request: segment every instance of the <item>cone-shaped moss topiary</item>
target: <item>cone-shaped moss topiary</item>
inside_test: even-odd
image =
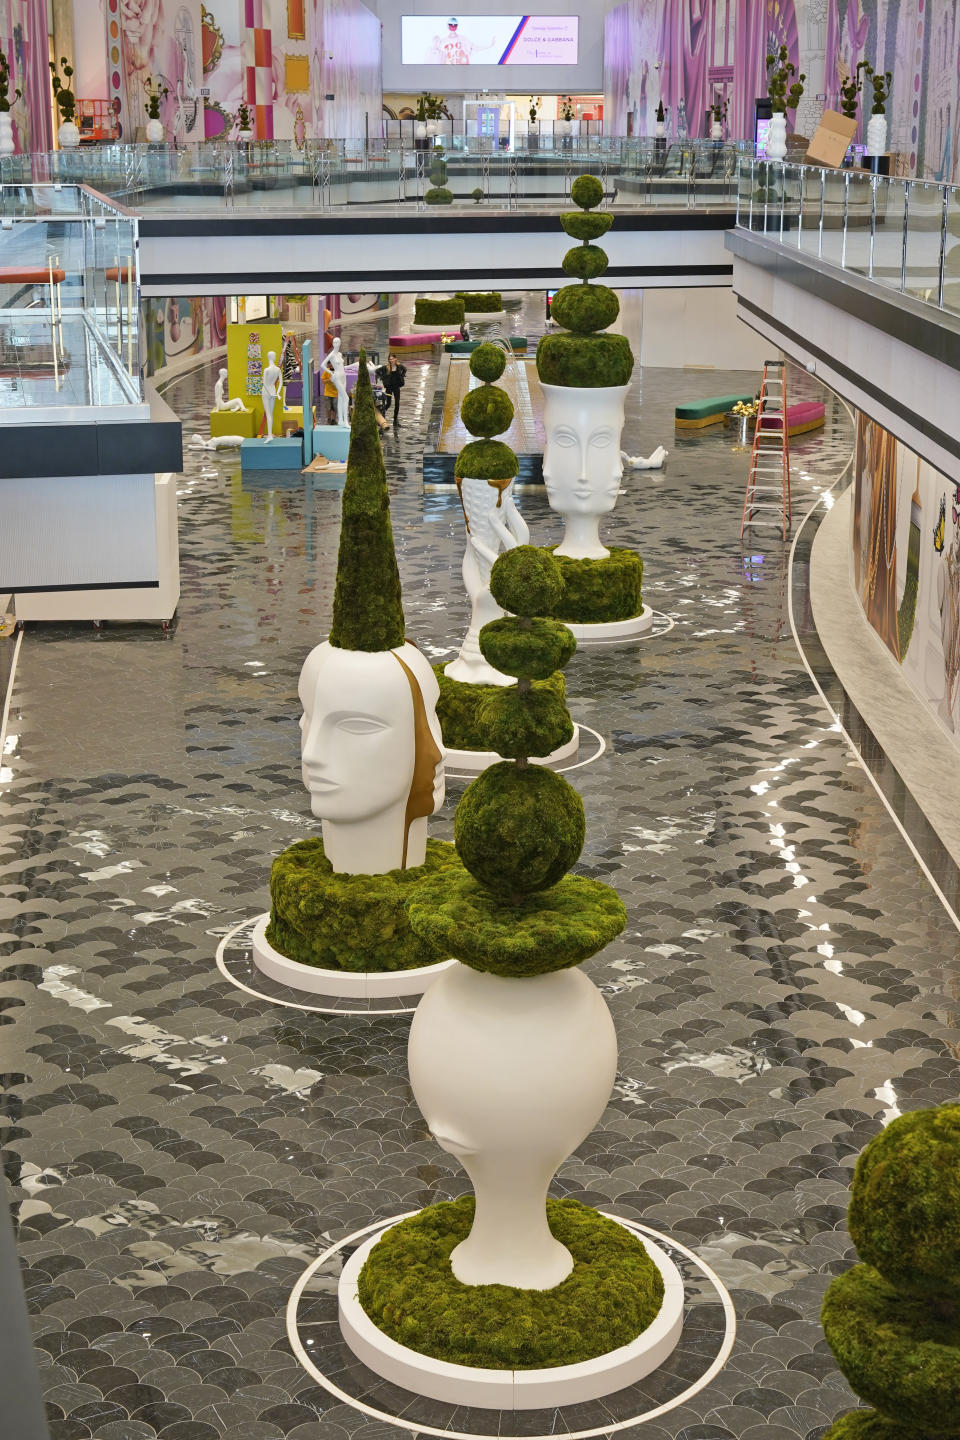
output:
[[[485,698],[478,715],[490,749],[515,757],[485,770],[467,789],[455,816],[455,845],[469,876],[425,881],[410,903],[410,926],[429,944],[441,947],[474,968],[512,977],[538,974],[578,964],[622,931],[627,916],[616,892],[597,882],[565,874],[578,858],[585,839],[585,817],[580,797],[559,773],[529,763],[530,756],[546,756],[573,732],[569,715],[551,680],[534,681],[570,658],[576,645],[565,626],[544,617],[563,595],[560,568],[550,552],[520,545],[500,556],[491,569],[491,594],[512,615],[490,623],[479,632],[482,651],[498,655],[498,668],[517,678],[517,686],[499,690]]]
[[[603,198],[603,186],[595,176],[582,175],[574,181],[570,195],[581,209],[561,215],[561,225],[570,236],[583,242],[581,246],[568,251],[562,263],[566,273],[579,277],[582,283],[561,288],[551,302],[551,314],[557,324],[573,334],[546,334],[538,344],[537,365],[541,383],[574,388],[601,388],[627,385],[633,369],[633,356],[626,336],[601,334],[619,315],[619,302],[615,293],[605,285],[588,283],[607,270],[608,260],[602,248],[591,243],[608,231],[614,218],[608,213],[591,213]]]
[[[824,1440],[927,1440],[960,1433],[960,1105],[946,1105],[898,1117],[864,1149],[855,1168],[848,1219],[850,1231],[863,1262],[832,1281],[824,1300],[821,1317],[826,1338],[851,1388],[876,1411],[856,1411],[839,1419]]]
[[[374,401],[365,354],[361,349],[354,395],[354,408],[341,512],[341,526],[330,644],[341,649],[376,652],[392,649],[404,643],[405,629],[399,576],[394,546],[385,473]]]

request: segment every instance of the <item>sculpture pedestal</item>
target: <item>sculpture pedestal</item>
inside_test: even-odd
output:
[[[458,963],[452,959],[438,961],[433,964],[404,970],[371,972],[334,970],[301,963],[281,954],[266,939],[266,929],[271,916],[267,911],[257,919],[252,935],[252,954],[255,965],[261,972],[277,982],[305,993],[352,999],[371,999],[422,995],[441,974]]]
[[[229,435],[237,435],[252,439],[256,437],[258,418],[256,411],[252,409],[247,411],[214,410],[210,412],[210,437],[219,437]]]
[[[643,634],[653,626],[654,612],[650,607],[645,605],[639,615],[626,620],[597,623],[579,623],[564,622],[579,642],[602,641],[614,641],[618,639],[627,639]]]
[[[244,440],[241,449],[241,470],[301,470],[303,465],[303,446],[301,437],[282,437],[271,440],[256,438]]]
[[[363,1244],[344,1265],[338,1284],[340,1330],[350,1350],[375,1373],[406,1390],[440,1401],[481,1408],[516,1410],[549,1408],[597,1399],[634,1383],[662,1365],[679,1343],[683,1322],[684,1289],[681,1273],[664,1251],[644,1235],[644,1247],[664,1279],[664,1299],[657,1317],[633,1342],[588,1361],[545,1369],[497,1370],[452,1364],[422,1354],[391,1339],[373,1323],[360,1304],[357,1291],[358,1276],[370,1253],[383,1234],[379,1232]]]
[[[496,752],[485,750],[459,749],[445,747],[445,764],[448,770],[454,773],[478,774],[487,768],[502,761],[507,758]],[[530,757],[530,763],[551,766],[576,756],[579,748],[580,739],[579,726],[574,723],[574,734],[570,741],[554,750],[548,757]]]
[[[314,426],[313,435],[313,445],[314,453],[323,456],[330,461],[346,462],[348,455],[350,439],[350,427],[337,425]]]

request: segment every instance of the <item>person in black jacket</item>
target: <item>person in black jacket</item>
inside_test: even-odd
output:
[[[395,356],[390,354],[386,365],[379,367],[376,373],[382,384],[385,391],[393,400],[393,426],[399,426],[399,404],[400,392],[405,382],[406,367],[398,362]]]

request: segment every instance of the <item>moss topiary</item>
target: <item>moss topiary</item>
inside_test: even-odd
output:
[[[433,299],[426,297],[419,297],[415,302],[414,322],[420,324],[455,325],[459,327],[464,319],[463,301],[455,298],[445,299]]]
[[[509,428],[513,420],[514,412],[513,404],[508,394],[497,386],[483,385],[468,392],[461,405],[461,418],[466,428],[474,435],[488,437],[498,434]]]
[[[469,365],[472,374],[481,381],[491,383],[499,379],[505,370],[507,356],[502,348],[489,342],[483,342],[471,354]]]
[[[549,551],[529,545],[518,546],[498,557],[491,570],[490,585],[491,594],[499,606],[505,610],[524,617],[552,616],[562,597],[563,581],[559,565]]]
[[[574,727],[564,701],[549,691],[524,692],[514,686],[495,688],[495,693],[484,701],[478,712],[478,719],[489,737],[491,749],[503,756],[510,758],[530,756],[544,758],[573,738]]]
[[[400,583],[394,547],[384,464],[365,352],[361,350],[354,396],[354,408],[341,510],[341,526],[330,644],[338,648],[376,652],[401,646],[406,638]]]
[[[960,1303],[956,1291],[960,1270],[960,1105],[947,1105],[898,1117],[865,1148],[857,1163],[852,1184],[848,1227],[864,1262],[833,1280],[825,1295],[821,1315],[825,1336],[853,1390],[881,1413],[859,1412],[833,1426],[837,1436],[889,1440],[895,1435],[925,1437],[960,1435]]]
[[[460,478],[471,478],[495,480],[515,478],[518,470],[518,462],[515,452],[507,445],[500,441],[487,439],[470,442],[459,452],[455,465],[455,477]]]
[[[896,1119],[861,1153],[854,1175],[848,1221],[851,1236],[861,1259],[876,1269],[897,1290],[920,1297],[940,1295],[949,1290],[960,1298],[960,1104],[910,1113]]]
[[[614,216],[609,212],[588,214],[576,211],[561,214],[561,225],[565,232],[573,238],[586,242],[596,240],[605,234],[612,227]]]
[[[447,178],[447,165],[441,157],[437,156],[431,163],[429,170],[429,177],[434,186],[445,186]]]
[[[456,812],[454,834],[457,851],[468,872],[497,896],[515,898],[553,886],[577,860],[585,839],[585,820],[582,799],[560,775],[542,766],[519,767],[506,761],[487,768],[467,789]]]
[[[863,1409],[849,1412],[833,1424],[825,1433],[823,1440],[919,1440],[918,1432],[912,1428],[905,1428],[901,1423],[888,1420],[873,1411]]]
[[[454,195],[448,188],[441,186],[437,186],[427,190],[424,196],[425,203],[431,205],[448,204],[452,203],[454,199]]]
[[[466,313],[496,313],[503,309],[501,292],[455,292],[458,297],[464,299]]]
[[[832,1281],[824,1299],[821,1317],[826,1337],[847,1381],[856,1394],[911,1433],[960,1434],[960,1313],[941,1316],[928,1300],[905,1295],[886,1282],[870,1265],[860,1264]],[[949,1294],[949,1303],[955,1307],[955,1294]]]
[[[607,270],[609,262],[605,251],[597,246],[587,244],[574,247],[567,251],[563,259],[562,266],[565,272],[584,280],[590,280],[602,274]]]
[[[630,379],[634,362],[629,342],[625,336],[604,334],[582,335],[556,333],[542,336],[538,344],[536,362],[541,383],[576,388],[596,388],[626,385]]]
[[[567,874],[548,890],[535,892],[517,901],[498,896],[466,874],[455,878],[443,877],[421,884],[408,906],[411,926],[428,943],[474,969],[512,978],[548,973],[576,966],[609,944],[626,926],[626,912],[615,890],[597,881]]]
[[[598,330],[604,330],[615,321],[619,313],[619,301],[614,291],[605,286],[597,284],[579,284],[567,286],[557,291],[551,303],[551,315],[560,326],[579,335],[586,335]]]
[[[614,546],[606,559],[578,559],[556,556],[564,584],[562,596],[552,612],[555,619],[572,623],[606,623],[634,618],[641,614],[643,608],[642,591],[643,563],[639,553]]]
[[[545,680],[568,663],[576,648],[576,640],[565,624],[543,618],[531,619],[527,627],[520,627],[513,619],[505,618],[488,623],[481,629],[479,640],[481,653],[494,668],[505,674],[531,680]]]
[[[472,1196],[430,1206],[390,1229],[375,1246],[361,1272],[357,1287],[362,1307],[383,1332],[402,1344],[448,1363],[495,1369],[537,1369],[582,1362],[631,1342],[650,1325],[663,1305],[663,1280],[639,1239],[624,1227],[573,1200],[547,1200],[548,1221],[555,1238],[568,1247],[575,1261],[573,1272],[559,1285],[547,1291],[522,1290],[500,1285],[464,1285],[455,1278],[449,1261],[453,1249],[469,1234],[476,1207]]]
[[[603,183],[596,177],[588,174],[584,174],[577,177],[573,182],[571,189],[571,198],[575,204],[585,210],[591,210],[602,202],[604,195]]]
[[[452,844],[428,839],[424,866],[374,875],[336,873],[326,856],[320,837],[298,841],[274,859],[270,880],[272,907],[265,938],[284,956],[308,966],[352,972],[401,970],[430,964],[444,958],[410,928],[406,906],[416,886],[429,876],[463,870]]]
[[[449,749],[485,751],[491,749],[488,736],[480,719],[480,712],[484,702],[503,687],[495,685],[476,684],[457,681],[446,675],[443,668],[445,661],[433,666],[441,691],[436,707],[445,746]],[[547,679],[535,682],[534,688],[544,687],[564,702],[565,696],[565,682],[562,673],[557,672]]]

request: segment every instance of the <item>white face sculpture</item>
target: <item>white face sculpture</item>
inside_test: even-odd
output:
[[[414,785],[430,786],[430,795],[418,812],[423,815],[439,808],[444,798],[442,740],[435,709],[439,688],[431,666],[411,643],[389,652],[344,651],[324,642],[310,653],[300,674],[299,693],[304,712],[301,720],[303,781],[310,793],[312,813],[321,820],[353,825],[373,820],[394,808],[404,813]],[[408,670],[419,688],[432,748],[421,733],[418,753],[417,716]]]
[[[615,507],[622,476],[620,446],[626,386],[588,390],[544,385],[546,442],[543,465],[543,473],[550,506],[560,514],[593,515],[607,513]]]

